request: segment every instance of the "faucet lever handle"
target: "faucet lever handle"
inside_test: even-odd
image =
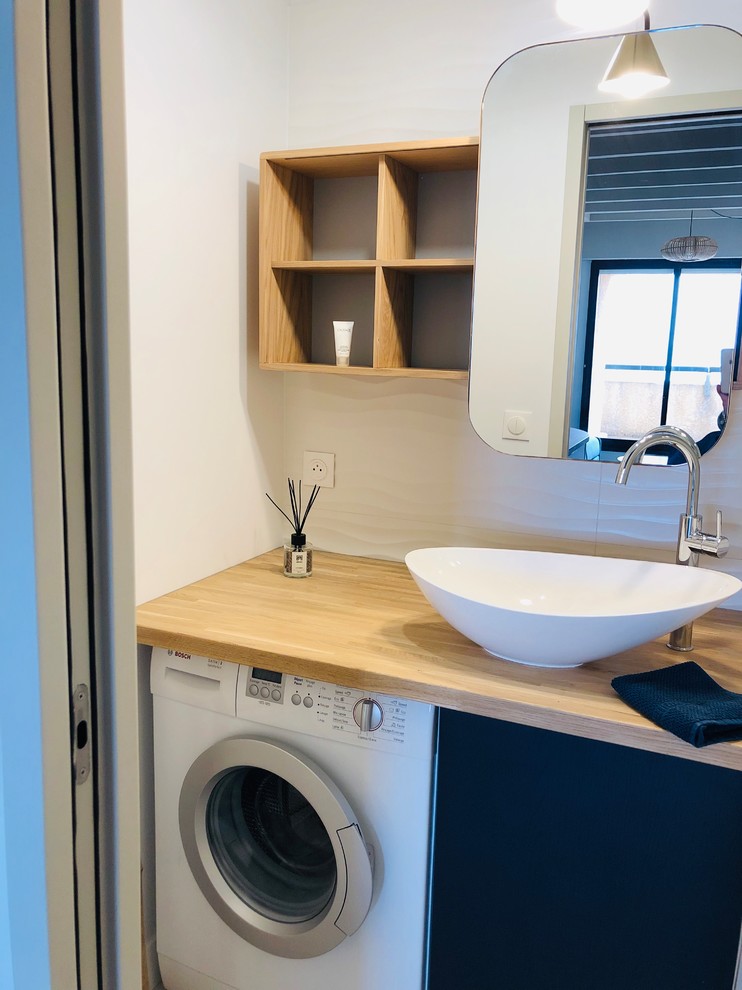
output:
[[[721,539],[722,535],[722,512],[719,508],[716,512],[716,536],[717,540]]]

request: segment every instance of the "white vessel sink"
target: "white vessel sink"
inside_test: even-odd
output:
[[[642,561],[544,552],[478,548],[443,548],[418,549],[407,554],[405,561],[415,581],[429,602],[454,628],[497,657],[523,664],[547,667],[573,667],[614,654],[662,636],[704,614],[742,588],[742,582],[726,573],[693,567]]]

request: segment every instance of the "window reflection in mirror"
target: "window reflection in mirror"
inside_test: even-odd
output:
[[[694,437],[704,454],[718,439],[726,419],[729,387],[729,375],[722,390],[722,363],[731,363],[739,341],[740,259],[731,259],[705,263],[699,268],[686,263],[592,262],[584,346],[578,349],[573,390],[573,427],[589,436],[601,438],[601,460],[615,459],[651,427],[663,424],[679,425]],[[575,448],[569,455],[581,457],[584,450]]]
[[[725,425],[729,398],[729,375],[722,386],[722,367],[738,349],[740,333],[741,258],[718,255],[742,253],[742,227],[729,230],[731,220],[742,226],[742,117],[736,115],[694,116],[588,127],[581,276],[574,330],[574,351],[567,456],[576,459],[616,460],[651,427],[668,424],[683,428],[696,440],[703,454],[717,442]],[[656,258],[666,235],[673,230],[680,236],[690,232],[693,219],[696,232],[713,238],[720,225],[726,228],[712,260],[674,262]],[[621,260],[594,259],[593,254],[620,246]],[[673,462],[674,452],[653,449],[654,462]]]

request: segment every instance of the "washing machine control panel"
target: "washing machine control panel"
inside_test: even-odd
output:
[[[331,737],[339,741],[391,751],[403,751],[409,755],[430,752],[430,705],[401,698],[349,688],[309,678],[295,676],[240,664],[237,688],[237,717],[313,735]]]

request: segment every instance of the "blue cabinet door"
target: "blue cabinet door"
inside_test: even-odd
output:
[[[742,773],[471,715],[442,710],[439,725],[438,780],[435,812],[428,985],[429,990],[713,990],[732,989],[742,916]]]

